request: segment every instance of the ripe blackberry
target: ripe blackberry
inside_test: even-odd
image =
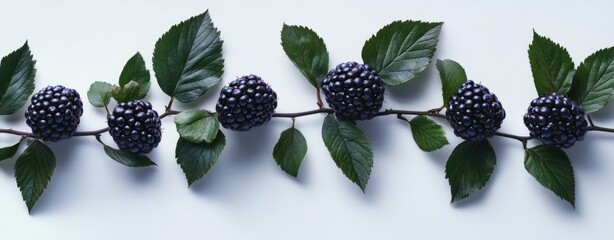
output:
[[[31,103],[25,112],[26,122],[28,126],[32,128],[32,133],[38,138],[44,141],[49,141],[56,142],[61,140],[70,138],[75,132],[80,122],[80,118],[83,112],[81,98],[76,90],[59,85],[57,86],[49,86],[34,94],[31,99]]]
[[[491,93],[487,88],[470,80],[468,80],[456,91],[449,101],[447,105],[446,115],[449,122],[454,130],[455,135],[471,142],[478,142],[493,136],[500,127],[506,115],[505,111],[495,94]]]
[[[237,131],[246,131],[250,129],[267,123],[272,117],[277,106],[277,95],[266,82],[262,80],[259,76],[253,75],[247,75],[239,78],[231,82],[229,85],[222,88],[216,107],[217,116],[220,123],[224,128]]]
[[[528,108],[527,112],[524,116],[524,123],[529,130],[531,136],[540,140],[543,144],[560,148],[569,148],[577,141],[583,140],[588,128],[588,124],[585,118],[585,113],[581,107],[568,98],[557,93],[553,93],[549,95],[540,97],[533,100]]]
[[[355,120],[364,120],[371,119],[379,110],[382,106],[384,98],[385,89],[382,81],[378,73],[369,64],[361,64],[354,62],[348,62],[337,65],[335,69],[332,69],[322,83],[322,89],[328,104],[335,112],[338,116]]]
[[[121,150],[131,152],[137,154],[147,154],[157,147],[161,139],[161,122],[157,112],[152,109],[151,103],[139,100],[127,102],[121,102],[114,108],[111,114],[107,117],[110,134],[117,145]]]

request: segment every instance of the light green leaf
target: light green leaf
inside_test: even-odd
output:
[[[580,104],[586,113],[590,113],[598,111],[607,105],[611,100],[614,95],[614,47],[603,49],[596,52],[584,60],[578,67],[570,90],[569,95],[576,103]]]
[[[292,127],[282,132],[278,142],[275,146],[273,152],[273,156],[278,165],[287,173],[295,177],[297,177],[300,166],[306,154],[307,150],[307,143],[302,133],[296,128]]]
[[[125,65],[120,75],[119,82],[120,87],[124,88],[123,87],[130,82],[133,81],[137,82],[140,88],[140,89],[137,95],[133,97],[135,101],[136,100],[145,98],[150,88],[150,73],[147,69],[143,57],[138,51],[134,56],[129,59]]]
[[[181,138],[185,138],[184,139],[194,143],[199,143],[204,141],[210,143],[214,141],[218,132],[219,128],[219,122],[215,114],[209,112],[198,110],[188,110],[181,113],[175,117],[174,121],[176,125],[177,130]]]
[[[140,92],[141,92],[141,88],[139,84],[135,81],[130,81],[130,82],[122,87],[116,85],[111,88],[111,92],[110,93],[111,95],[118,103],[123,102],[133,101],[139,99],[138,97]]]
[[[175,155],[178,163],[181,167],[186,177],[189,187],[195,182],[200,179],[208,172],[218,159],[225,146],[226,142],[224,134],[220,131],[216,135],[215,140],[211,143],[204,142],[198,143],[194,143],[181,138],[179,138],[176,148],[176,152]]]
[[[303,26],[288,25],[284,24],[281,33],[281,44],[286,54],[290,59],[303,74],[313,86],[317,88],[320,87],[321,83],[326,76],[329,65],[329,56],[324,41],[312,30]]]
[[[35,67],[35,63],[27,42],[23,46],[3,58],[0,62],[0,115],[9,115],[14,113],[22,107],[34,90],[34,80],[36,71]]]
[[[575,205],[575,184],[573,168],[568,157],[563,150],[558,148],[542,145],[525,150],[525,168],[539,183],[553,192],[562,199],[568,202],[573,206]]]
[[[53,174],[56,163],[56,159],[51,149],[50,149],[43,143],[37,140],[34,140],[17,159],[15,165],[15,175],[17,184],[22,194],[23,200],[25,201],[29,211],[31,211],[37,201],[44,191]]]
[[[152,161],[145,155],[140,155],[129,152],[123,151],[109,147],[110,146],[104,146],[104,150],[107,155],[114,160],[126,166],[133,167],[145,167],[147,166],[158,165]]]
[[[456,202],[466,198],[484,187],[490,178],[496,164],[496,154],[487,139],[476,143],[467,141],[463,142],[456,147],[451,154],[446,164],[446,177],[449,181],[449,185],[451,186],[452,202]]]
[[[429,152],[434,151],[441,148],[449,143],[445,135],[445,132],[443,127],[432,120],[424,116],[417,116],[412,119],[409,123],[411,127],[413,137],[416,143],[421,150]]]
[[[109,103],[111,98],[111,93],[112,85],[108,83],[104,82],[95,82],[91,84],[87,94],[88,99],[91,104],[96,107],[104,107],[108,106]]]
[[[533,40],[528,50],[530,63],[536,89],[539,95],[546,95],[555,92],[565,95],[569,91],[573,77],[575,72],[574,65],[570,56],[566,49],[549,39],[541,36],[534,32]]]
[[[465,71],[461,65],[455,61],[446,59],[447,60],[437,60],[436,65],[437,69],[438,69],[442,85],[442,89],[443,105],[447,105],[454,93],[460,88],[463,83],[467,81],[467,77]]]

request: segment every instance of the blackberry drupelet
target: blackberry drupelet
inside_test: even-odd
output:
[[[454,130],[455,135],[471,142],[478,142],[484,140],[493,136],[500,127],[506,115],[505,111],[495,94],[491,93],[487,88],[468,79],[453,95],[447,105],[446,115],[449,122]]]
[[[59,85],[57,86],[49,86],[34,94],[31,99],[31,103],[25,113],[26,123],[32,129],[32,133],[38,138],[44,141],[50,141],[55,142],[72,137],[76,130],[80,122],[80,118],[83,112],[81,99],[79,93],[73,89]]]
[[[224,128],[237,131],[246,131],[252,128],[260,126],[268,122],[272,117],[277,106],[277,95],[267,83],[258,76],[254,75],[247,75],[239,78],[231,82],[229,85],[222,88],[216,107],[217,116],[220,123]]]
[[[114,108],[111,114],[107,117],[110,134],[117,145],[121,150],[138,154],[147,154],[157,147],[161,139],[161,122],[157,112],[152,109],[151,103],[139,100],[127,102],[121,102]]]
[[[549,95],[540,97],[533,100],[528,108],[527,112],[524,116],[524,123],[530,132],[531,136],[540,140],[543,144],[560,148],[569,148],[577,141],[583,140],[588,128],[588,124],[585,118],[585,113],[581,107],[568,98],[557,93],[553,93]]]
[[[332,69],[322,83],[322,89],[328,104],[335,112],[338,116],[354,120],[365,120],[373,118],[382,106],[384,98],[385,89],[383,83],[378,73],[369,64],[361,64],[354,62],[348,62],[337,65],[335,69]]]

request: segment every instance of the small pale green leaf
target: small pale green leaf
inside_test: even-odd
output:
[[[575,205],[575,184],[573,168],[568,157],[563,150],[558,148],[542,145],[525,150],[525,168],[539,183],[553,192],[562,199],[568,202],[573,206]]]
[[[273,152],[273,156],[278,165],[287,173],[295,177],[297,177],[300,166],[306,154],[307,150],[307,143],[302,133],[296,128],[292,127],[282,132],[280,137],[277,143],[274,148]]]
[[[371,170],[373,166],[373,154],[371,145],[365,133],[357,127],[355,122],[349,120],[339,119],[330,114],[324,120],[322,131],[322,135],[325,144],[337,166],[341,169],[348,179],[357,184],[364,192],[371,174]]]
[[[95,82],[91,84],[87,94],[88,99],[91,104],[96,107],[104,107],[108,106],[109,103],[111,98],[111,93],[112,85],[108,83],[104,82]]]
[[[118,86],[116,85],[111,88],[111,92],[110,93],[111,95],[118,103],[131,101],[140,99],[139,98],[139,93],[141,90],[140,84],[135,81],[130,81],[130,82],[123,86],[124,87]]]
[[[530,63],[536,89],[539,95],[546,95],[555,92],[562,94],[566,94],[570,89],[573,77],[575,72],[574,65],[570,56],[566,49],[548,38],[541,36],[534,32],[533,40],[528,50]]]
[[[586,113],[596,112],[606,106],[611,100],[614,95],[614,47],[603,49],[596,52],[584,60],[577,68],[569,95],[576,103],[580,104]]]
[[[34,80],[36,71],[35,67],[35,63],[27,42],[23,46],[3,58],[0,62],[0,115],[9,115],[14,113],[22,107],[34,90]]]
[[[44,191],[53,174],[56,163],[56,159],[52,150],[43,143],[37,140],[34,140],[17,159],[15,165],[15,175],[17,184],[22,194],[23,200],[25,201],[29,211],[31,211],[37,201]]]
[[[104,146],[104,150],[107,155],[114,160],[126,166],[133,167],[145,167],[147,166],[158,165],[152,161],[145,155],[140,155],[129,152],[119,150],[108,146]]]
[[[487,139],[476,143],[467,141],[463,142],[456,147],[451,154],[446,164],[446,177],[449,181],[449,185],[451,186],[452,202],[456,202],[466,198],[484,187],[490,178],[496,164],[496,154]]]
[[[378,72],[385,83],[390,86],[395,86],[413,79],[426,69],[431,61],[437,46],[441,29],[443,23],[439,22],[434,23],[415,21],[395,21],[379,30],[375,35],[366,42],[362,50],[362,57],[364,62],[371,65]]]
[[[210,88],[219,82],[223,71],[224,61],[222,58],[222,42],[220,39],[220,33],[214,26],[207,11],[200,15],[193,17],[174,26],[167,32],[156,42],[153,59],[153,67],[158,83],[165,94],[185,103],[191,102],[201,96]]]
[[[413,137],[416,143],[421,150],[429,152],[434,151],[441,148],[449,143],[445,135],[445,132],[443,127],[432,120],[424,116],[418,116],[409,121],[411,128]]]
[[[134,100],[141,99],[145,98],[150,88],[150,73],[147,69],[143,57],[138,51],[134,56],[129,59],[125,65],[120,75],[119,80],[119,84],[122,88],[131,81],[134,81],[138,83],[140,87],[140,90]]]
[[[442,89],[443,105],[447,105],[450,99],[453,95],[463,83],[467,81],[467,77],[464,68],[458,63],[452,60],[445,59],[447,60],[437,60],[436,65],[437,69],[438,69],[442,85]]]
[[[181,138],[185,138],[184,139],[194,143],[199,143],[204,141],[210,143],[214,141],[218,132],[219,128],[219,122],[215,114],[206,111],[196,110],[188,110],[181,113],[175,117],[174,121],[176,125],[177,130]]]
[[[190,187],[195,182],[200,179],[208,172],[218,159],[225,146],[226,142],[225,136],[220,130],[216,135],[215,140],[211,143],[204,142],[198,143],[194,143],[183,138],[179,138],[176,148],[175,156],[185,175]]]
[[[0,148],[0,161],[1,161],[12,158],[16,153],[19,148],[21,141],[18,142],[10,146],[2,148]]]
[[[281,33],[281,44],[286,54],[295,65],[315,88],[319,88],[328,71],[329,63],[329,56],[324,41],[312,30],[303,26],[288,25],[284,24]]]

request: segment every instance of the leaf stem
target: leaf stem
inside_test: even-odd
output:
[[[319,108],[319,109],[323,109],[324,107],[323,100],[322,102],[321,95],[321,88],[317,87],[316,90],[317,104]]]

